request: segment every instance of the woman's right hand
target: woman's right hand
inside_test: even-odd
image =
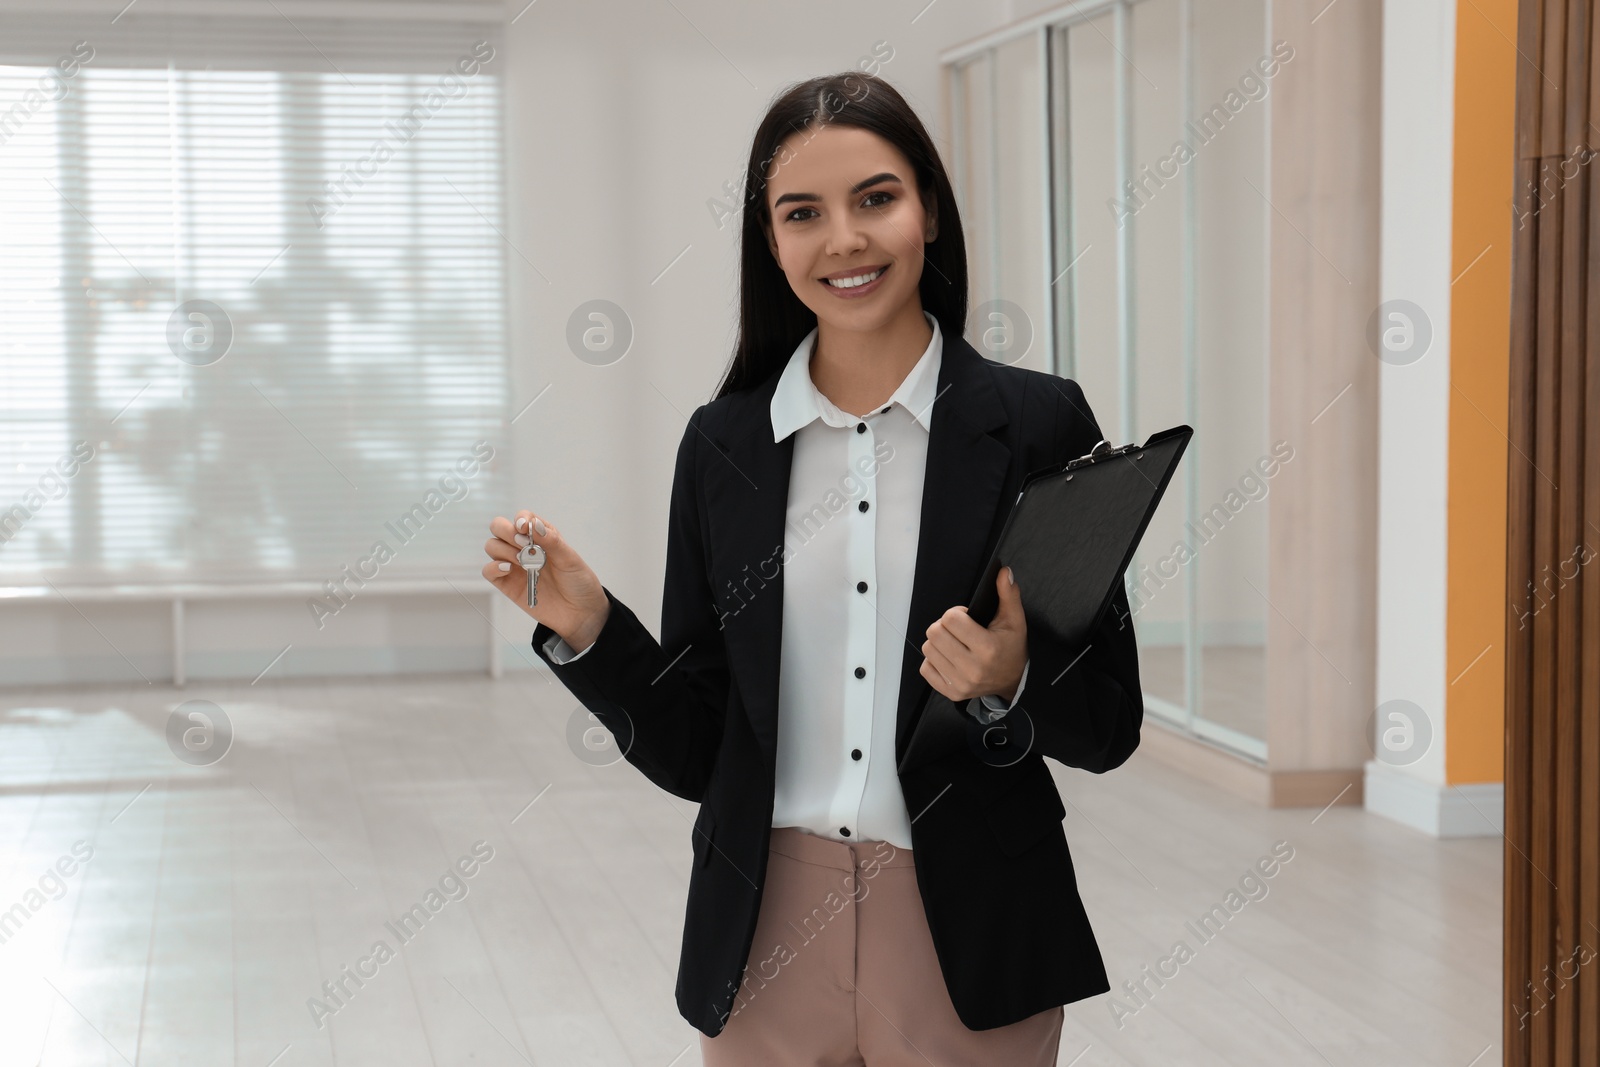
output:
[[[597,636],[609,614],[610,605],[598,576],[562,537],[558,529],[526,509],[509,519],[498,515],[490,522],[492,537],[484,546],[491,561],[483,567],[483,576],[527,614],[557,633],[578,653],[587,649]],[[520,549],[530,541],[544,548],[546,557],[538,579],[536,608],[527,607],[528,574],[517,561]]]

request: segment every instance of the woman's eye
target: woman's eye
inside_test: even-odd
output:
[[[882,206],[893,200],[893,195],[885,191],[876,191],[868,194],[864,202],[864,206]],[[872,197],[881,196],[886,199],[875,204],[871,203]]]
[[[808,208],[797,208],[786,216],[786,221],[805,221],[802,219],[797,219],[796,217],[800,212],[811,211],[814,213],[814,209]]]

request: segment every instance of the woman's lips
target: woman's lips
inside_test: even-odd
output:
[[[882,283],[892,265],[888,265],[882,268],[877,278],[866,284],[850,288],[840,288],[825,281],[820,282],[832,295],[844,299],[855,299],[869,295],[877,289]]]

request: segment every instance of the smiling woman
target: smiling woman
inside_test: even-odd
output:
[[[796,86],[775,102],[755,133],[747,166],[747,183],[773,199],[769,206],[758,196],[747,200],[742,229],[741,312],[735,354],[716,396],[720,397],[765,380],[786,361],[795,339],[816,326],[820,334],[811,372],[818,388],[831,399],[843,383],[835,367],[877,368],[876,381],[843,407],[850,412],[867,410],[892,390],[928,344],[921,311],[931,314],[946,335],[962,335],[967,313],[966,249],[954,192],[928,132],[895,89],[882,79],[852,72]],[[907,348],[891,366],[858,357],[898,332],[907,337]],[[764,245],[771,256],[749,254]]]
[[[716,398],[694,411],[678,448],[671,499],[660,641],[598,577],[546,516],[527,510],[493,519],[483,575],[536,620],[533,648],[554,674],[614,736],[625,759],[666,792],[700,804],[676,993],[680,1014],[699,1029],[706,1067],[862,1062],[898,1067],[930,1061],[1045,1067],[1056,1060],[1065,1005],[1110,989],[1079,892],[1062,825],[1065,810],[1043,756],[1099,774],[1123,763],[1137,746],[1142,712],[1136,648],[1124,593],[1081,654],[1025,620],[1022,590],[1005,567],[996,575],[999,609],[986,625],[966,612],[1025,474],[1083,454],[1103,437],[1076,382],[983,357],[966,339],[966,250],[950,181],[921,120],[890,84],[855,72],[816,78],[782,92],[760,124],[751,147],[742,232],[739,342]],[[960,704],[978,723],[1004,722],[1014,708],[1035,733],[1014,761],[994,767],[960,743],[911,769],[901,757],[931,690]],[[817,914],[833,885],[887,846],[894,852],[869,897]],[[811,922],[824,948],[800,952],[778,972],[762,963]],[[536,606],[524,606],[528,579],[514,560],[531,543],[546,549]],[[975,871],[1004,894],[1004,907],[973,907]],[[859,494],[839,489],[852,471],[864,473]],[[752,1000],[745,975],[766,983]]]
[[[855,127],[830,125],[811,137],[780,166],[771,184],[789,190],[777,195],[763,231],[770,251],[783,270],[792,291],[816,317],[820,332],[809,370],[818,389],[844,411],[867,411],[879,405],[907,375],[928,345],[931,334],[915,298],[924,269],[924,248],[937,238],[936,210],[925,208],[910,163],[898,149],[873,132]],[[853,181],[852,172],[871,171],[870,177]],[[873,358],[880,351],[894,358]]]

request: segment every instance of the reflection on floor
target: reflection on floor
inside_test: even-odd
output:
[[[657,791],[628,764],[598,765],[567,692],[541,674],[492,682],[482,678],[1,694],[0,702],[0,1057],[5,1064],[344,1065],[690,1065],[700,1063],[695,1033],[676,1013],[673,998],[695,806]],[[1056,766],[1080,888],[1101,943],[1114,993],[1069,1005],[1059,1063],[1088,1065],[1468,1064],[1499,1039],[1500,840],[1434,841],[1351,808],[1267,811],[1249,806],[1138,755],[1104,777]],[[235,736],[222,759],[202,766],[220,748],[222,723],[181,717],[169,746],[168,723],[179,704],[203,698],[223,707]],[[1272,878],[1250,878],[1281,841]]]
[[[1265,682],[1265,648],[1260,645],[1211,645],[1203,647],[1200,668],[1202,701],[1196,712],[1207,720],[1260,740],[1266,739]],[[1184,659],[1182,646],[1142,646],[1139,650],[1140,681],[1146,695],[1158,697],[1180,708],[1185,707]]]

